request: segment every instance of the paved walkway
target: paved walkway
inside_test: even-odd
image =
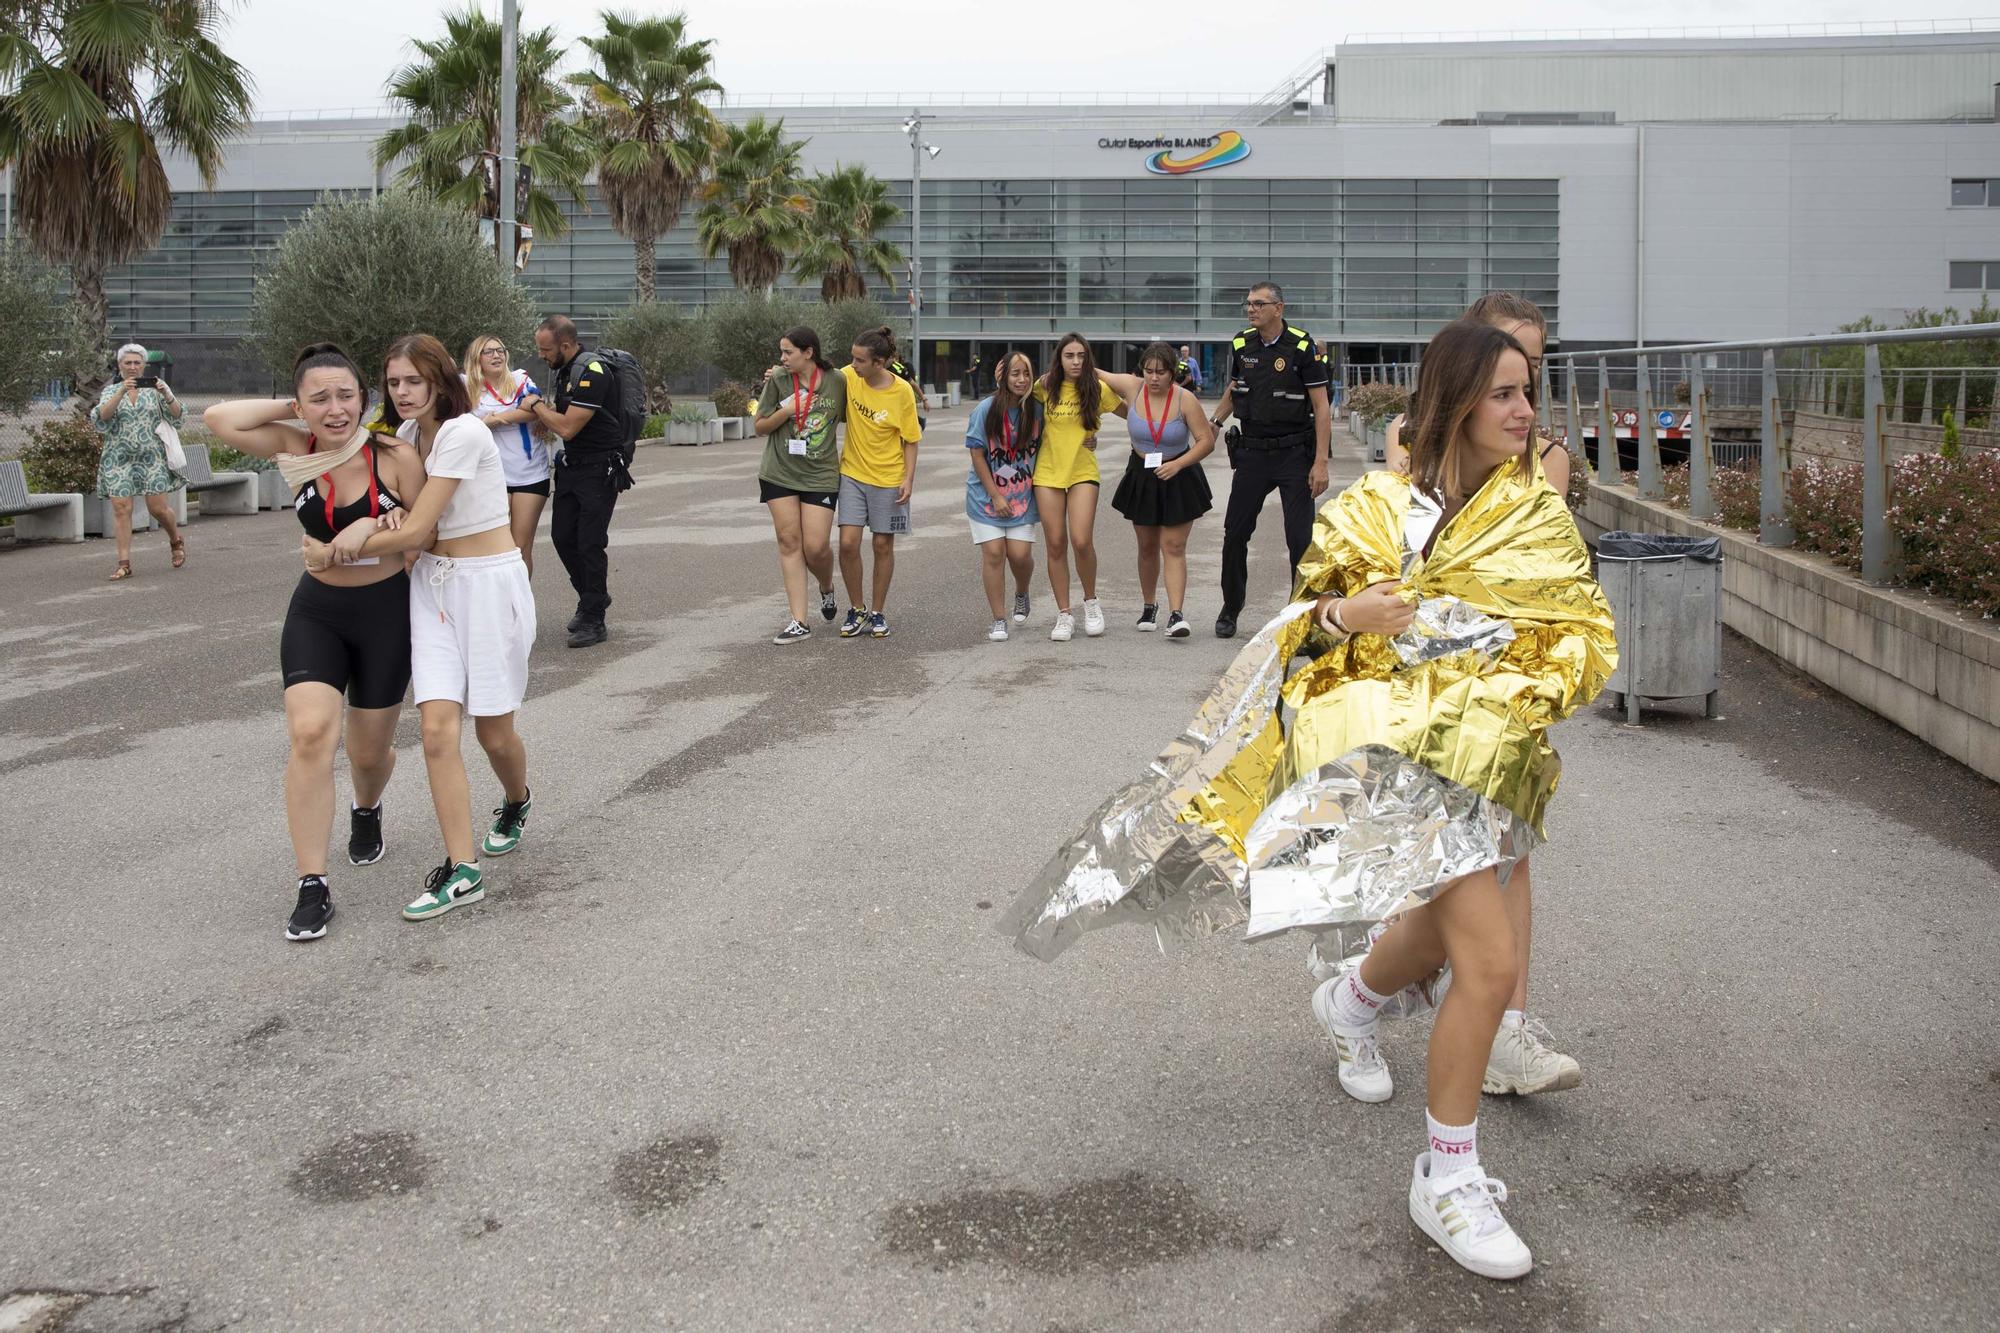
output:
[[[138,539],[136,580],[109,585],[110,545],[0,550],[0,1289],[0,1327],[382,1329],[420,1316],[429,1327],[1140,1329],[1990,1327],[1999,1270],[2000,981],[2000,791],[1732,638],[1721,721],[1662,711],[1636,731],[1596,706],[1557,732],[1567,765],[1539,884],[1534,1007],[1586,1070],[1580,1090],[1485,1110],[1485,1150],[1541,1267],[1513,1288],[1467,1278],[1416,1237],[1401,1199],[1421,1130],[1422,1030],[1390,1035],[1397,1099],[1365,1108],[1339,1094],[1297,947],[1214,941],[1163,958],[1140,932],[1095,934],[1050,967],[1010,952],[988,923],[1079,818],[1177,731],[1232,651],[1210,637],[1220,513],[1196,528],[1192,641],[1137,635],[1130,533],[1107,507],[1100,524],[1112,634],[1052,645],[1045,586],[1029,632],[991,646],[961,506],[960,416],[940,415],[922,465],[917,536],[902,547],[889,642],[765,643],[783,618],[752,444],[647,451],[617,524],[612,643],[580,653],[560,646],[568,592],[546,543],[536,575],[544,627],[525,713],[537,805],[522,852],[495,867],[486,904],[419,927],[396,916],[438,854],[411,712],[387,803],[388,859],[334,877],[341,916],[319,945],[281,941],[290,898],[275,653],[297,547],[289,514],[193,522],[189,568],[171,573],[158,534]],[[1271,508],[1253,572],[1263,614],[1282,599],[1282,540]],[[468,737],[478,800],[498,798]]]

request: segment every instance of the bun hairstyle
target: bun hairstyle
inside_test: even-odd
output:
[[[1481,296],[1468,307],[1461,317],[1497,325],[1524,323],[1536,329],[1546,338],[1548,328],[1545,315],[1535,303],[1515,293],[1506,291],[1494,291]]]
[[[369,395],[369,386],[359,366],[343,348],[333,342],[319,342],[303,347],[296,356],[293,369],[293,388],[296,395],[306,373],[311,370],[325,368],[345,370],[353,377],[364,403]]]
[[[793,347],[807,354],[815,366],[823,372],[831,372],[834,368],[824,355],[819,334],[809,326],[800,325],[790,329],[783,334],[783,340],[791,343]]]
[[[897,345],[892,331],[887,325],[857,333],[852,344],[865,349],[874,359],[887,363],[896,361]]]
[[[470,412],[472,405],[467,385],[444,345],[434,336],[422,333],[406,335],[391,344],[384,357],[384,376],[386,385],[388,364],[395,359],[407,359],[432,389],[434,396],[434,414],[439,423]],[[381,416],[388,429],[392,431],[404,422],[392,399],[385,391]]]

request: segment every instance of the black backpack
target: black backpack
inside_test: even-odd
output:
[[[628,467],[634,457],[636,441],[641,437],[647,417],[646,404],[647,398],[642,370],[635,357],[623,350],[601,347],[588,354],[613,371],[616,391],[609,401],[620,427],[622,452]]]

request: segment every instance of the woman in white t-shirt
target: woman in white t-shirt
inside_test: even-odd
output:
[[[503,800],[478,850],[497,857],[517,848],[531,804],[525,748],[513,720],[524,695],[537,616],[526,567],[510,530],[508,499],[500,456],[490,431],[472,413],[466,384],[438,339],[421,333],[396,340],[385,357],[383,418],[422,458],[428,479],[400,529],[375,533],[354,552],[304,538],[307,568],[324,570],[330,562],[420,550],[410,578],[411,677],[420,714],[427,772],[448,858],[426,878],[425,892],[402,910],[406,920],[424,920],[483,898],[482,870],[474,846],[469,785],[460,750],[462,716],[471,713],[477,737],[502,785]]]
[[[542,394],[526,371],[511,369],[507,346],[497,335],[480,335],[467,346],[462,367],[474,414],[489,427],[498,450],[508,493],[511,533],[532,576],[534,542],[540,519],[551,493],[552,451],[548,435],[535,424],[533,406]]]

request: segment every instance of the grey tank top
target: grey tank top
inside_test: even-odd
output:
[[[1151,404],[1154,415],[1152,426],[1147,423],[1146,413],[1148,405],[1143,396],[1129,405],[1128,424],[1132,447],[1142,453],[1159,452],[1163,462],[1187,453],[1192,445],[1189,427],[1181,415],[1180,396],[1184,391],[1176,387],[1170,396],[1167,408],[1170,418],[1164,423],[1159,422],[1159,405]],[[1155,444],[1153,430],[1155,426],[1162,426],[1159,442]]]

